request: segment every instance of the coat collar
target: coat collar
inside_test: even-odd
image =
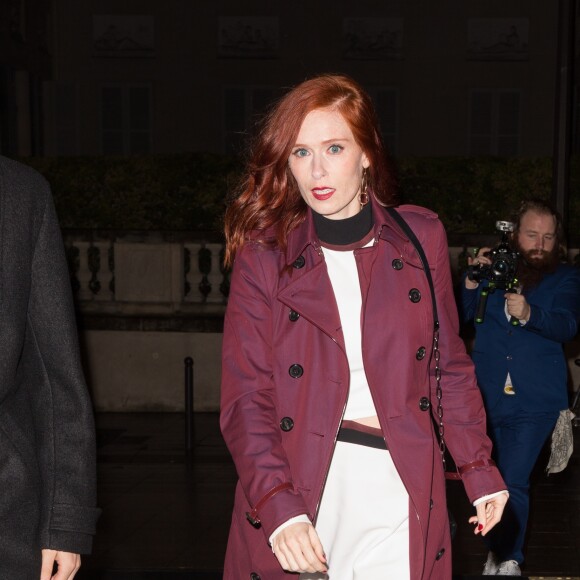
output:
[[[372,203],[375,235],[375,240],[384,240],[394,245],[398,250],[403,258],[407,261],[420,266],[420,262],[412,244],[408,238],[382,205],[371,194],[370,198]],[[308,208],[305,219],[295,228],[288,235],[285,260],[288,266],[292,265],[300,256],[308,246],[312,246],[318,253],[320,245],[315,229],[314,222],[310,208]]]
[[[305,219],[295,228],[288,234],[286,253],[286,265],[291,266],[304,251],[310,244],[317,250],[319,245],[310,208],[307,208]]]

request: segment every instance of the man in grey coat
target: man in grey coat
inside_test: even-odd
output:
[[[96,488],[95,432],[91,405],[80,362],[70,283],[59,226],[48,184],[37,172],[23,165],[0,156],[0,580],[71,580],[80,566],[80,554],[90,553],[99,511],[95,506]]]

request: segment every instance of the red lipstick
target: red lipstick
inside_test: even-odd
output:
[[[331,188],[323,187],[319,187],[317,188],[313,188],[311,191],[314,198],[320,201],[323,201],[328,199],[334,194],[335,190]]]

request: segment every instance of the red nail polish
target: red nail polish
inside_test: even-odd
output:
[[[483,529],[483,525],[482,524],[478,524],[478,530],[482,531],[481,530]]]

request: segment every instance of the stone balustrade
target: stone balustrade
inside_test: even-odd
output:
[[[166,315],[182,313],[192,313],[223,312],[229,290],[229,273],[222,267],[224,246],[222,241],[182,233],[112,232],[65,230],[63,234],[73,291],[81,311],[88,313],[138,315]]]
[[[87,231],[83,230],[64,230],[64,237],[73,291],[82,311],[133,315],[144,314],[157,314],[223,312],[229,291],[229,273],[223,267],[224,241],[185,233]],[[453,275],[457,278],[466,251],[471,251],[471,246],[450,246],[450,258]],[[578,260],[578,248],[569,252],[570,261]]]

